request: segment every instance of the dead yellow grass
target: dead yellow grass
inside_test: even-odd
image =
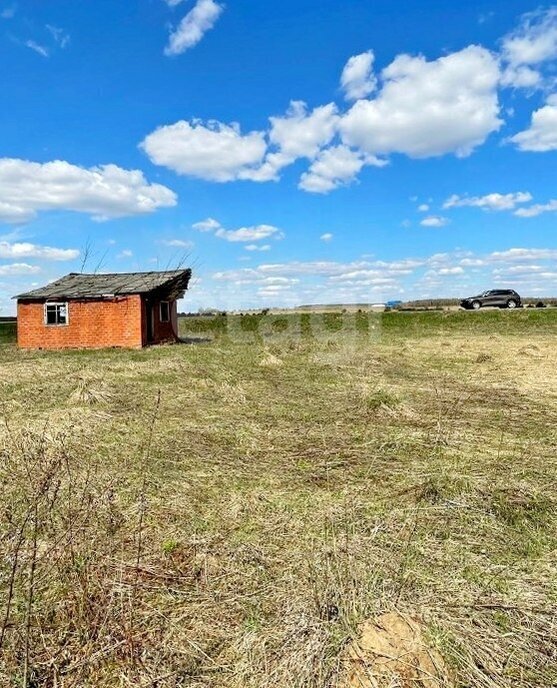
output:
[[[131,686],[218,688],[346,688],[347,672],[365,668],[371,685],[475,686],[486,688],[535,688],[557,684],[557,638],[554,609],[557,596],[556,530],[557,358],[553,333],[541,332],[534,337],[453,333],[449,336],[392,337],[360,347],[338,339],[326,343],[283,340],[242,346],[222,341],[209,345],[165,347],[138,352],[20,353],[7,346],[0,351],[3,423],[0,438],[0,637],[0,685],[68,688]],[[386,644],[396,644],[398,659],[384,662]],[[357,647],[363,656],[351,667]],[[477,363],[481,351],[491,357]]]

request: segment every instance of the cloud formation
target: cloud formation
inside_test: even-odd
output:
[[[9,276],[24,275],[35,274],[40,272],[40,267],[31,265],[24,263],[13,263],[15,264],[0,265],[0,276]]]
[[[48,58],[50,54],[47,48],[33,40],[28,40],[24,42],[24,46],[32,50],[38,54],[43,57]]]
[[[368,97],[375,89],[377,85],[377,80],[373,72],[373,66],[375,58],[373,51],[368,51],[351,57],[346,64],[343,70],[340,81],[342,90],[344,91],[346,100],[357,100]]]
[[[153,163],[166,167],[181,175],[186,175],[217,182],[227,182],[240,179],[251,179],[256,169],[261,166],[267,147],[264,134],[260,132],[252,132],[242,136],[239,125],[235,124],[229,125],[214,121],[204,123],[198,120],[190,122],[182,120],[174,124],[160,127],[144,139],[140,146],[147,154]]]
[[[420,222],[421,226],[432,228],[438,228],[446,226],[450,222],[447,218],[440,216],[429,216],[425,218]]]
[[[497,90],[499,69],[497,58],[483,47],[472,46],[430,62],[421,56],[399,55],[381,74],[383,85],[374,100],[359,100],[343,118],[340,127],[342,137],[345,143],[374,155],[402,153],[415,158],[423,158],[452,153],[462,157],[468,155],[490,135],[501,127]]]
[[[75,249],[64,249],[38,245],[27,242],[18,242],[12,243],[5,241],[0,241],[0,258],[8,259],[34,258],[55,261],[64,261],[76,259],[79,255],[79,250]]]
[[[275,240],[283,239],[285,235],[280,229],[274,226],[264,224],[241,228],[234,230],[225,229],[219,222],[209,217],[208,219],[194,224],[193,228],[198,231],[205,232],[213,232],[216,237],[232,243],[242,242],[255,242],[271,238]],[[266,250],[259,247],[256,250]]]
[[[542,68],[557,56],[557,8],[525,14],[516,29],[501,40],[498,54],[475,44],[430,61],[422,55],[400,54],[381,71],[375,70],[375,56],[372,50],[352,56],[344,66],[340,81],[346,100],[355,102],[344,111],[333,102],[311,109],[302,101],[292,101],[284,115],[270,117],[267,127],[243,135],[237,123],[182,121],[159,128],[147,136],[141,145],[152,161],[178,173],[211,181],[226,182],[241,180],[265,182],[278,180],[283,169],[301,159],[309,161],[308,169],[302,173],[297,187],[306,192],[325,194],[354,181],[366,165],[386,165],[390,156],[400,154],[413,158],[427,158],[448,155],[467,157],[503,126],[499,96],[501,88],[536,88],[551,83]],[[557,98],[556,94],[548,97],[546,104],[533,113],[531,127],[509,139],[521,150],[544,151],[557,149]],[[210,4],[222,9],[214,0],[205,0]],[[180,0],[166,0],[172,6]]]
[[[44,163],[38,163],[20,159],[0,158],[0,222],[23,223],[32,220],[39,211],[58,210],[68,210],[87,213],[97,220],[150,213],[160,208],[176,206],[177,198],[173,191],[162,185],[148,183],[142,172],[135,170],[126,170],[112,164],[86,169],[61,160]]]
[[[545,152],[557,150],[557,93],[548,97],[546,105],[533,112],[529,128],[515,135],[509,139],[512,142],[522,151],[535,152]]]
[[[477,207],[485,210],[498,211],[513,210],[517,205],[526,203],[531,201],[533,197],[529,192],[518,192],[505,194],[493,193],[482,196],[470,197],[465,196],[453,195],[444,202],[443,208],[448,209],[458,207]]]
[[[197,0],[196,4],[190,12],[182,19],[177,27],[171,34],[165,52],[166,55],[172,56],[181,54],[199,43],[207,31],[213,28],[214,25],[224,10],[224,6],[212,0]],[[179,1],[169,1],[170,6],[177,5]]]
[[[538,216],[544,213],[551,212],[557,212],[557,200],[552,200],[545,204],[537,204],[530,206],[526,208],[521,208],[516,210],[514,214],[520,217],[529,218]]]

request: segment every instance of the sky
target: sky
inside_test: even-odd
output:
[[[282,0],[278,3],[249,0],[95,0],[0,0],[0,316],[16,312],[12,296],[71,272],[127,272],[193,267],[194,280],[180,309],[285,307],[314,303],[373,303],[387,300],[466,296],[490,288],[514,288],[524,296],[557,296],[557,5],[537,5],[519,0],[452,2],[445,0]]]

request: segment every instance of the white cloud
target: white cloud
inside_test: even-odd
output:
[[[179,239],[170,239],[161,241],[162,244],[168,247],[174,248],[178,248],[189,249],[193,248],[194,244],[192,241]]]
[[[439,216],[428,216],[421,221],[420,224],[425,227],[429,227],[438,228],[446,226],[450,222],[447,218]]]
[[[512,248],[505,251],[492,252],[485,259],[486,262],[523,262],[545,260],[557,260],[557,250],[553,249],[518,248]]]
[[[220,222],[212,218],[206,218],[208,219],[193,224],[192,227],[196,230],[202,232],[206,232],[213,231],[220,228],[221,226]]]
[[[5,259],[36,258],[57,261],[74,260],[80,255],[78,249],[63,249],[38,245],[26,242],[22,242],[10,243],[6,241],[0,241],[0,258]]]
[[[528,274],[532,274],[539,273],[544,271],[543,267],[539,265],[516,265],[503,268],[498,268],[493,270],[492,275],[505,275]]]
[[[165,55],[178,55],[193,47],[199,43],[206,32],[211,30],[225,8],[213,0],[198,0],[193,8],[181,21],[175,31],[171,33],[168,44],[165,50]],[[169,4],[174,5],[179,4],[176,2],[170,2]]]
[[[209,217],[207,220],[193,224],[193,228],[199,231],[206,232],[214,232],[215,236],[226,241],[234,243],[239,242],[255,242],[271,238],[275,240],[280,240],[284,238],[284,233],[276,227],[264,224],[248,227],[244,227],[234,230],[227,230],[217,221]],[[255,247],[259,250],[267,250],[260,247]],[[249,250],[256,250],[254,249],[245,247]]]
[[[299,188],[311,193],[327,193],[343,185],[350,184],[366,163],[366,157],[360,153],[352,150],[346,146],[341,145],[323,150],[307,171],[303,174],[299,184]],[[375,158],[375,164],[381,166],[381,162]]]
[[[350,58],[344,68],[341,77],[341,86],[345,94],[346,100],[356,100],[367,97],[374,91],[377,85],[377,80],[373,72],[373,66],[375,57],[373,51],[370,50]]]
[[[554,280],[557,275],[554,266],[557,255],[557,249],[514,248],[488,254],[477,254],[467,251],[457,251],[434,254],[423,258],[407,258],[391,261],[373,259],[348,262],[326,261],[296,261],[284,263],[269,263],[214,273],[208,279],[216,299],[225,307],[245,308],[252,305],[256,307],[258,290],[262,289],[270,296],[274,291],[276,304],[369,302],[369,299],[384,299],[396,294],[409,294],[411,298],[460,297],[479,291],[505,280],[525,294],[532,294],[542,281]],[[273,289],[288,285],[290,289]]]
[[[529,129],[523,131],[508,139],[517,145],[520,150],[534,152],[544,152],[557,150],[557,93],[548,97],[546,105],[539,109],[533,112],[531,122]]]
[[[302,101],[292,101],[285,117],[270,117],[271,127],[269,134],[269,141],[279,149],[278,158],[279,163],[288,164],[299,158],[313,159],[323,146],[327,145],[335,135],[339,120],[336,104],[332,103],[315,108],[312,112],[308,112],[306,104]]]
[[[68,210],[89,213],[97,220],[149,213],[163,207],[175,206],[177,202],[176,194],[160,184],[149,184],[139,170],[125,170],[114,165],[105,165],[87,169],[62,161],[39,163],[18,159],[0,158],[0,222],[16,223],[30,221],[39,211],[56,210]]]
[[[500,73],[496,56],[480,46],[470,46],[462,50],[429,62],[422,56],[399,55],[382,73],[383,86],[374,100],[359,100],[342,119],[340,126],[343,139],[346,143],[372,154],[402,153],[417,158],[453,153],[462,156],[468,155],[492,133],[501,127],[497,89]]]
[[[528,192],[518,192],[505,194],[493,193],[482,196],[470,197],[465,196],[453,195],[445,201],[443,208],[447,209],[458,207],[477,207],[486,210],[496,211],[513,210],[518,205],[532,201],[532,195]]]
[[[0,265],[0,275],[5,276],[9,276],[31,274],[35,274],[41,271],[38,266],[34,266],[24,263],[13,263],[15,264]]]
[[[70,41],[70,36],[66,33],[64,29],[57,27],[53,25],[47,24],[46,28],[51,35],[54,41],[59,47],[63,49],[67,47]]]
[[[537,10],[524,15],[518,27],[504,38],[502,42],[502,57],[512,65],[536,65],[557,58],[557,7],[552,7],[546,10]]]
[[[43,57],[48,58],[49,56],[49,52],[47,48],[39,44],[33,40],[28,40],[23,44],[27,47]]]
[[[549,212],[557,212],[557,200],[552,200],[545,204],[536,204],[525,208],[521,208],[515,211],[515,215],[520,217],[529,218],[538,216],[541,214]]]
[[[418,211],[421,212],[427,212],[430,210],[430,206],[427,204],[422,204],[418,206]]]
[[[329,242],[332,241],[333,237],[333,234],[331,233],[325,233],[320,236],[320,240],[325,242]]]
[[[236,230],[227,230],[223,228],[217,229],[215,233],[216,236],[229,242],[251,242],[258,241],[269,238],[278,239],[282,239],[285,235],[276,227],[264,224],[250,227],[243,227]]]
[[[238,179],[254,179],[255,169],[261,165],[267,148],[263,132],[252,132],[242,136],[239,126],[235,124],[228,125],[215,121],[210,121],[205,124],[197,119],[190,123],[182,120],[174,124],[160,127],[146,137],[140,146],[147,154],[153,163],[166,167],[181,175],[186,175],[217,182],[227,182]]]
[[[118,259],[129,258],[133,256],[133,252],[129,249],[124,249],[116,256]]]
[[[250,251],[256,251],[263,252],[268,251],[271,249],[271,245],[267,244],[261,245],[253,244],[249,244],[244,247],[245,250]]]
[[[521,66],[510,66],[505,69],[501,77],[501,85],[510,87],[531,89],[541,86],[543,78],[539,71],[527,66],[523,65]]]
[[[455,275],[464,274],[464,271],[465,272],[463,268],[459,266],[452,266],[454,267],[441,268],[435,272],[439,275],[443,276],[448,275]]]

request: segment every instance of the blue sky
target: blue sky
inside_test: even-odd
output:
[[[182,308],[240,308],[463,295],[494,286],[512,286],[528,296],[557,294],[557,7],[517,1],[456,4],[444,1],[292,0],[273,3],[239,0],[138,0],[122,3],[105,0],[82,3],[66,0],[0,0],[0,307],[0,315],[14,312],[11,295],[85,266],[86,271],[136,271],[192,265],[196,278]]]

